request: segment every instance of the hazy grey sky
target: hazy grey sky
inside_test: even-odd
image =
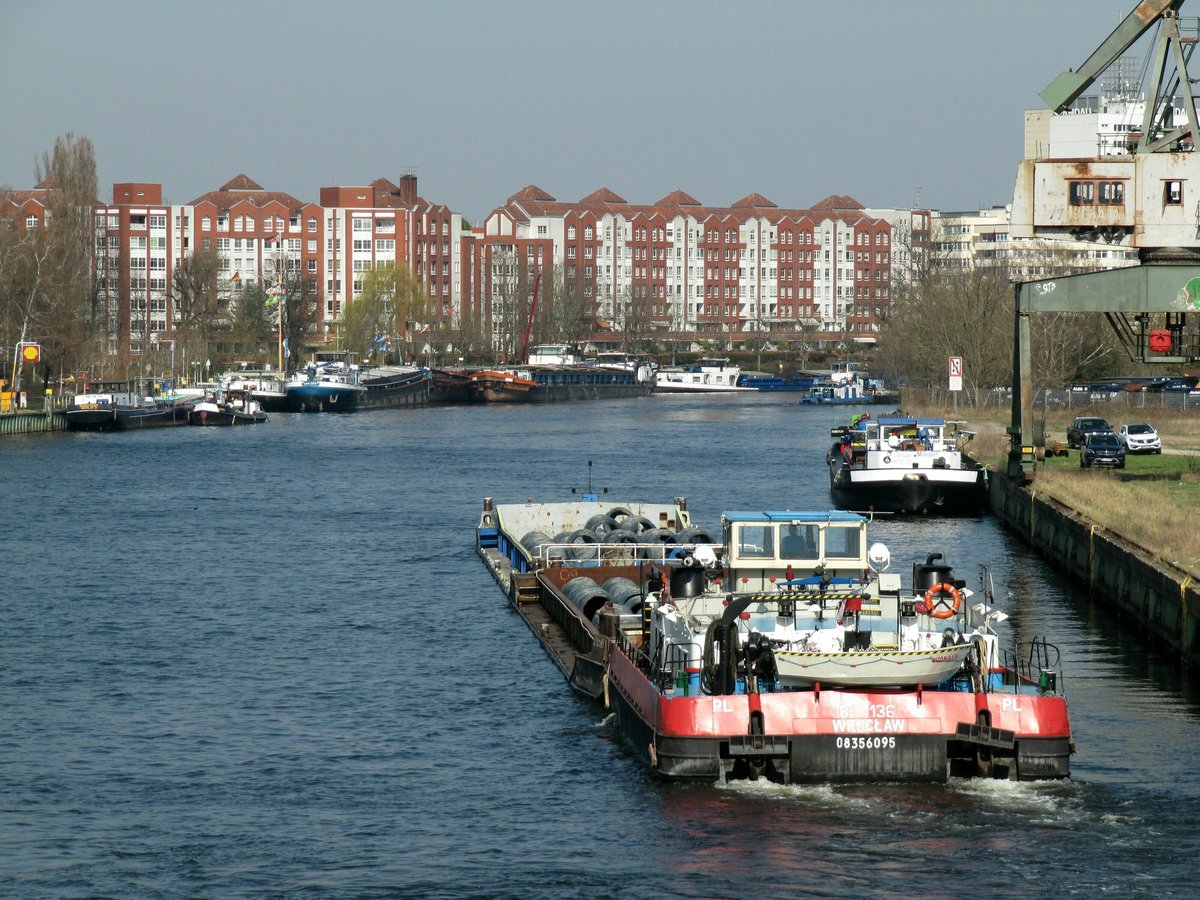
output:
[[[755,190],[784,207],[806,207],[830,194],[848,194],[873,208],[921,205],[951,210],[1008,203],[1022,146],[1023,110],[1041,105],[1038,94],[1061,70],[1079,65],[1131,9],[1135,0],[959,0],[776,2],[609,0],[593,2],[271,2],[131,3],[124,0],[0,0],[0,186],[32,187],[35,159],[66,131],[92,138],[103,200],[115,181],[162,182],[167,202],[185,203],[243,172],[264,186],[315,201],[322,185],[357,185],[415,170],[421,195],[476,220],[530,182],[566,202],[607,186],[632,203],[651,203],[678,187],[708,205],[726,205]]]

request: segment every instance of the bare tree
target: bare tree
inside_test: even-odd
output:
[[[654,308],[649,287],[641,284],[626,285],[621,291],[618,301],[620,311],[619,324],[627,352],[636,353],[644,351],[653,331],[654,319]]]
[[[388,262],[366,272],[362,281],[362,291],[344,311],[342,326],[343,343],[346,349],[354,352],[361,359],[365,360],[377,346],[376,342],[379,337],[392,338],[396,333],[396,305],[398,288],[397,279],[398,270],[394,263]]]
[[[947,385],[947,363],[950,356],[963,357],[964,387],[971,402],[977,402],[984,387],[1007,382],[1011,368],[1012,290],[1005,275],[996,271],[946,268],[933,270],[914,282],[912,295],[894,307],[889,323],[881,334],[878,348],[879,360],[884,369],[932,392],[944,390]]]
[[[577,343],[593,330],[595,319],[593,304],[585,295],[577,281],[567,277],[562,266],[556,264],[548,274],[543,276],[536,314],[535,330],[540,342],[558,342]]]
[[[315,332],[319,305],[315,280],[304,276],[299,270],[285,272],[283,280],[283,293],[278,300],[282,318],[282,333],[281,340],[284,358],[284,371],[292,371],[300,367],[303,357],[305,341]]]
[[[257,360],[265,354],[272,337],[275,300],[261,284],[256,282],[250,285],[240,292],[230,321],[228,338],[230,348],[240,356],[249,356]]]
[[[220,262],[217,252],[210,248],[198,250],[180,259],[173,272],[171,298],[176,332],[187,359],[199,360],[211,356],[210,343],[221,319],[223,311],[218,285]]]
[[[51,367],[70,372],[98,353],[103,321],[98,317],[92,265],[95,230],[94,210],[97,194],[95,158],[91,141],[69,133],[57,139],[52,152],[44,153],[36,166],[37,182],[47,187],[45,198],[47,213],[40,227],[25,230],[22,223],[10,223],[3,245],[4,264],[0,269],[0,296],[4,297],[4,314],[8,330],[20,341],[35,340],[43,344],[44,372]]]

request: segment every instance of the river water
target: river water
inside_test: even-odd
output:
[[[0,896],[694,897],[915,895],[930,896],[1194,896],[1200,867],[1200,702],[1196,682],[1154,654],[990,519],[877,521],[871,539],[886,542],[898,571],[937,550],[975,587],[980,564],[989,564],[1013,635],[1043,634],[1059,646],[1077,744],[1071,782],[1044,784],[953,781],[943,786],[674,786],[659,783],[626,751],[598,710],[575,697],[474,554],[474,532],[482,500],[562,499],[591,480],[614,500],[687,498],[696,523],[715,528],[722,509],[829,507],[823,457],[835,409],[799,407],[786,395],[721,398],[654,397],[606,402],[274,416],[264,427],[22,437],[0,442],[0,485],[7,514],[0,596]]]

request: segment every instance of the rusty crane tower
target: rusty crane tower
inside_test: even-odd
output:
[[[1200,126],[1188,65],[1197,43],[1197,22],[1178,16],[1184,0],[1143,0],[1079,68],[1062,73],[1040,94],[1048,108],[1027,114],[1027,157],[1018,166],[1012,211],[1012,236],[1102,241],[1139,250],[1139,266],[1016,284],[1012,418],[1008,475],[1028,480],[1033,472],[1030,319],[1037,312],[1103,312],[1131,359],[1148,363],[1190,363],[1200,360],[1200,157],[1194,148]],[[1054,117],[1068,115],[1072,104],[1135,42],[1156,27],[1140,124],[1131,127],[1119,152],[1082,158],[1059,155],[1048,140]],[[1031,139],[1031,130],[1050,144],[1044,157],[1039,142]]]

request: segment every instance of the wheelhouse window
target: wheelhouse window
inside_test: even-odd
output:
[[[858,527],[841,527],[832,525],[825,530],[825,557],[829,559],[859,559],[862,552],[862,530]]]
[[[773,538],[774,526],[770,524],[745,524],[738,527],[738,555],[743,558],[774,558],[774,545]]]

